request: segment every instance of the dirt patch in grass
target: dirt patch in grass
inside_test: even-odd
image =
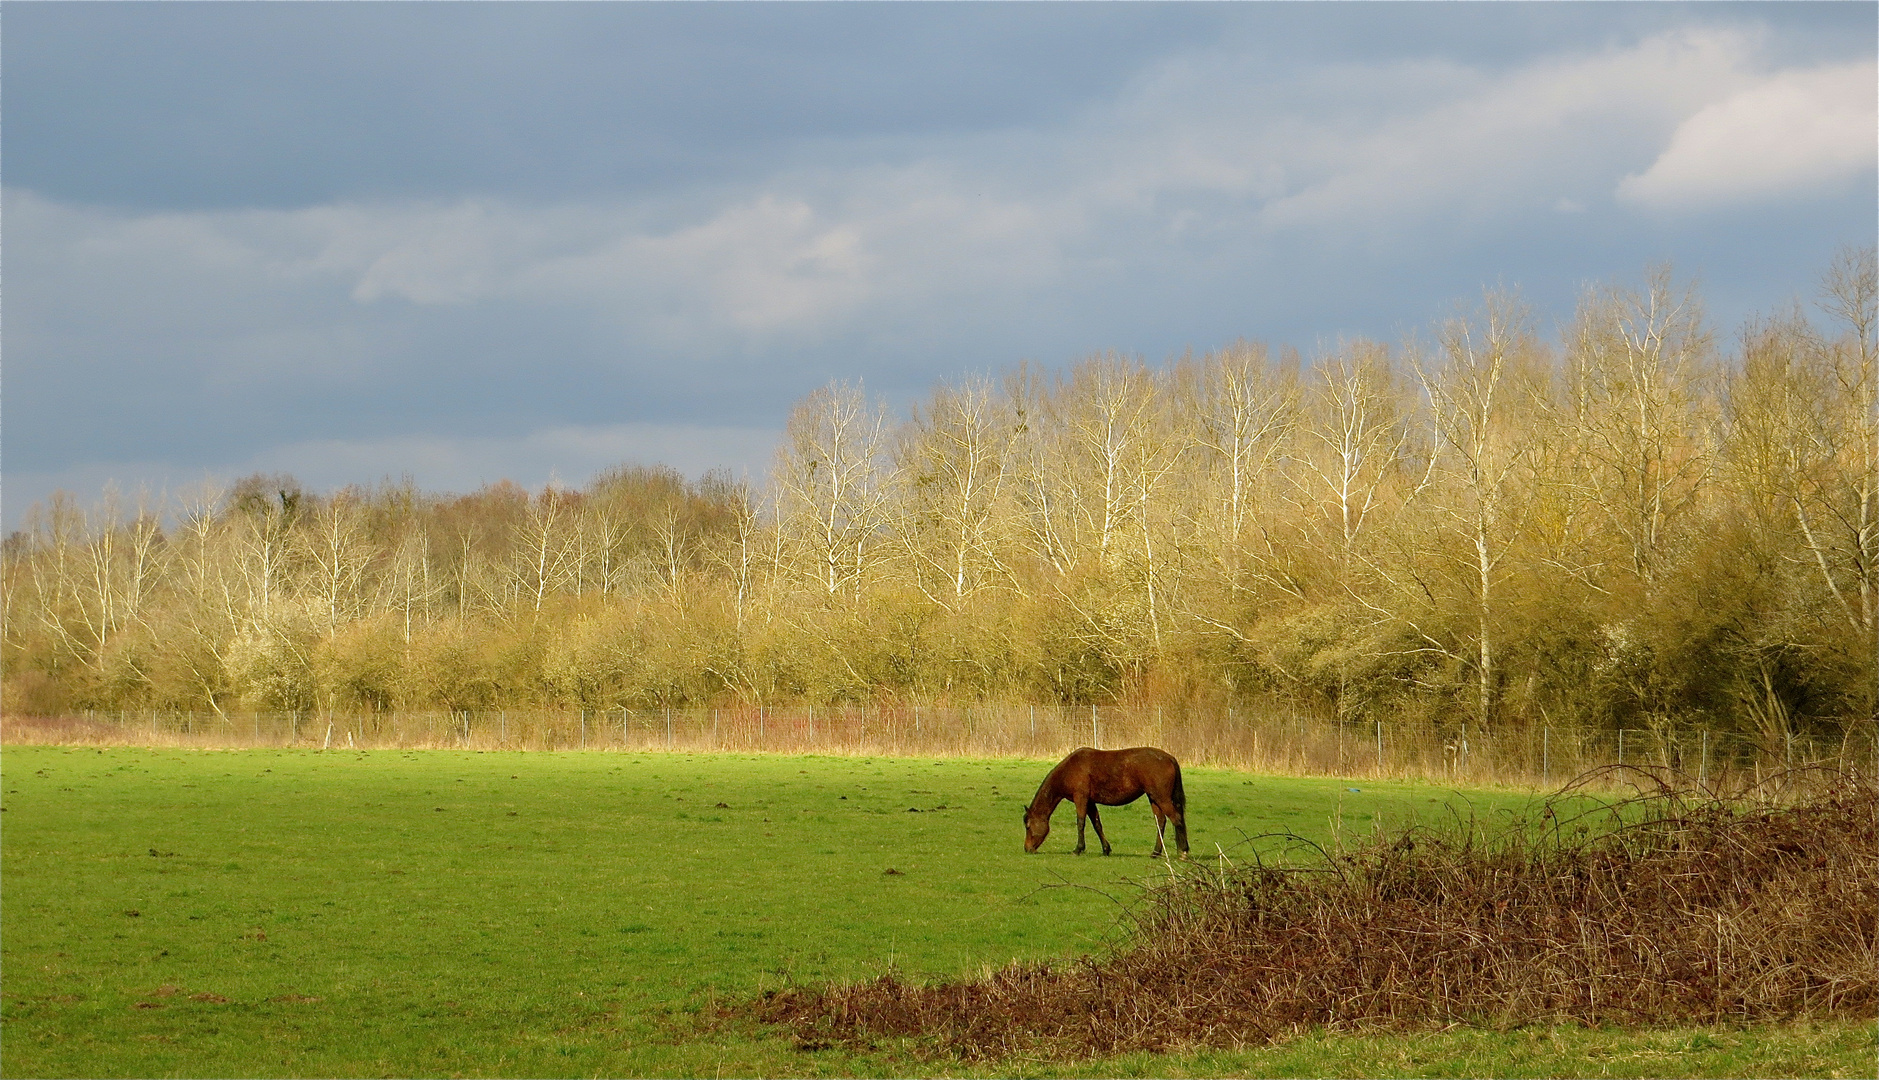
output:
[[[1802,1017],[1870,1017],[1878,1006],[1879,792],[1870,778],[1840,775],[1787,778],[1778,798],[1767,790],[1720,798],[1667,771],[1630,770],[1644,794],[1586,815],[1569,797],[1550,800],[1532,820],[1411,827],[1316,857],[1194,868],[1148,890],[1127,943],[1109,955],[1053,964],[1015,965],[974,980],[916,986],[892,975],[855,985],[775,991],[737,1011],[791,1029],[800,1047],[869,1046],[883,1039],[911,1039],[931,1052],[987,1061],[1021,1055],[1079,1059],[1136,1051],[1265,1043],[1301,1030],[1483,1025],[1761,1022]]]

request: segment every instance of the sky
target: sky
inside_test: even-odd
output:
[[[1355,336],[1401,341],[1496,287],[1514,287],[1552,328],[1594,282],[1637,282],[1658,263],[1700,285],[1719,333],[1809,295],[1836,251],[1879,232],[1879,6],[1872,3],[1308,3],[789,3],[6,4],[0,22],[0,511],[8,530],[53,490],[174,493],[256,472],[289,472],[315,490],[408,476],[430,491],[467,491],[496,480],[574,485],[623,461],[762,477],[793,402],[835,379],[905,407],[943,381],[1029,362],[1053,369],[1110,349],[1155,362],[1252,338],[1314,354]]]

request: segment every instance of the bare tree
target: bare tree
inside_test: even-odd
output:
[[[390,553],[388,565],[380,580],[380,597],[382,605],[400,613],[403,641],[406,646],[411,644],[414,615],[423,615],[443,593],[443,583],[433,576],[429,532],[421,527],[408,527],[399,535],[396,545]]]
[[[1240,591],[1250,557],[1253,578],[1296,596],[1298,586],[1273,540],[1272,490],[1294,438],[1299,419],[1299,392],[1295,354],[1288,363],[1274,365],[1264,345],[1241,343],[1202,358],[1183,381],[1186,393],[1179,408],[1185,420],[1183,437],[1192,441],[1197,452],[1187,471],[1195,475],[1188,486],[1195,503],[1189,514],[1229,593]]]
[[[1348,580],[1358,542],[1391,481],[1396,478],[1410,433],[1403,414],[1400,385],[1391,369],[1388,349],[1376,343],[1357,341],[1318,361],[1305,400],[1305,412],[1298,466],[1292,473],[1297,502],[1306,510],[1328,510],[1339,577]]]
[[[1156,427],[1157,390],[1152,375],[1137,361],[1109,354],[1079,363],[1060,394],[1059,413],[1079,468],[1074,475],[1081,481],[1074,502],[1081,512],[1084,534],[1094,540],[1096,558],[1105,571],[1112,571],[1121,553],[1118,539],[1132,518],[1139,517],[1148,489],[1165,475],[1173,457]]]
[[[830,596],[856,592],[881,540],[886,484],[887,419],[884,409],[869,403],[860,385],[836,383],[813,393],[791,413],[773,479],[778,493],[779,526],[799,558],[800,569]]]
[[[1869,636],[1879,627],[1879,350],[1874,339],[1879,320],[1879,264],[1873,246],[1841,250],[1822,281],[1822,308],[1844,325],[1849,337],[1829,351],[1830,392],[1821,429],[1827,458],[1835,463],[1837,497],[1831,497],[1828,519],[1841,535],[1845,561],[1859,598],[1856,618]]]
[[[377,546],[367,534],[359,492],[346,488],[318,504],[307,516],[303,527],[294,534],[305,567],[304,580],[313,608],[329,632],[363,615],[369,599],[367,572],[377,553]]]
[[[1264,345],[1240,343],[1202,359],[1195,392],[1194,417],[1199,445],[1208,451],[1207,464],[1218,473],[1218,517],[1223,527],[1222,539],[1237,545],[1250,527],[1258,484],[1283,454],[1285,442],[1297,420],[1296,371],[1275,369]]]
[[[271,627],[289,596],[289,571],[295,551],[293,532],[300,523],[306,494],[292,477],[256,474],[239,481],[228,494],[231,535],[237,550],[236,568],[247,594],[248,623],[250,628]]]
[[[1012,411],[987,378],[968,378],[962,385],[937,387],[925,407],[915,410],[896,446],[898,489],[893,523],[924,590],[941,603],[957,603],[994,577],[1009,579],[1009,571],[999,555],[1005,518],[1001,511],[1013,465],[1011,459],[1018,428]],[[937,590],[926,587],[926,578],[935,575],[944,583]]]
[[[174,596],[161,646],[171,655],[173,668],[187,681],[189,695],[221,716],[223,699],[232,691],[231,677],[238,640],[255,629],[254,595],[239,566],[247,553],[249,522],[225,520],[218,511],[224,493],[207,484],[184,497],[171,553],[169,587]]]
[[[515,556],[510,568],[512,594],[539,613],[547,596],[554,592],[570,591],[578,576],[580,564],[578,497],[550,485],[528,503],[522,518],[517,524],[514,548]]]
[[[1440,357],[1433,365],[1411,355],[1427,400],[1436,439],[1431,465],[1430,502],[1451,527],[1464,538],[1471,556],[1476,630],[1476,717],[1484,727],[1491,723],[1496,679],[1493,616],[1496,585],[1511,550],[1518,501],[1531,487],[1535,432],[1531,424],[1536,374],[1532,369],[1538,349],[1527,308],[1509,293],[1489,293],[1477,316],[1452,318],[1440,331]]]
[[[1173,397],[1139,361],[1109,353],[1088,358],[1048,386],[1035,379],[1018,383],[1021,432],[1017,488],[1024,546],[1054,569],[1051,590],[1082,617],[1088,640],[1118,660],[1129,660],[1145,642],[1159,649],[1163,627],[1169,550],[1162,534],[1169,528],[1166,486],[1187,447],[1175,431]]]
[[[25,579],[8,581],[9,591],[28,583],[36,601],[30,608],[41,625],[75,661],[101,672],[114,639],[140,621],[152,588],[159,575],[163,536],[158,516],[149,508],[147,496],[141,496],[127,521],[117,488],[110,486],[94,510],[84,511],[66,492],[57,492],[42,506],[32,507],[27,517],[27,557],[10,561]]]
[[[1076,556],[1076,517],[1073,511],[1074,487],[1065,468],[1070,457],[1066,430],[1057,418],[1051,389],[1037,371],[1022,364],[1007,380],[1005,396],[1014,411],[1013,482],[1015,490],[1017,543],[1032,559],[1050,568],[1059,579],[1068,573]]]
[[[1673,533],[1696,503],[1714,467],[1714,403],[1709,391],[1713,372],[1713,345],[1695,289],[1675,290],[1668,267],[1652,271],[1642,293],[1610,285],[1586,292],[1570,332],[1568,387],[1571,427],[1586,461],[1593,491],[1587,492],[1622,545],[1633,574],[1649,588],[1656,579],[1659,560]]]

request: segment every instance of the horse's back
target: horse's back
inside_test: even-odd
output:
[[[1087,747],[1079,748],[1066,758],[1057,770],[1073,785],[1080,781],[1094,800],[1105,805],[1121,805],[1147,794],[1156,799],[1166,796],[1178,804],[1182,800],[1179,763],[1172,756],[1158,748],[1144,746],[1114,750],[1098,750]]]
[[[1180,773],[1179,763],[1173,756],[1157,747],[1142,746],[1101,753],[1115,754],[1115,766],[1152,776],[1172,776],[1178,780]]]

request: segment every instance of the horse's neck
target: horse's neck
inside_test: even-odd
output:
[[[1049,815],[1060,802],[1068,798],[1061,785],[1054,782],[1057,778],[1053,775],[1045,781],[1036,794],[1031,804],[1031,810]]]

